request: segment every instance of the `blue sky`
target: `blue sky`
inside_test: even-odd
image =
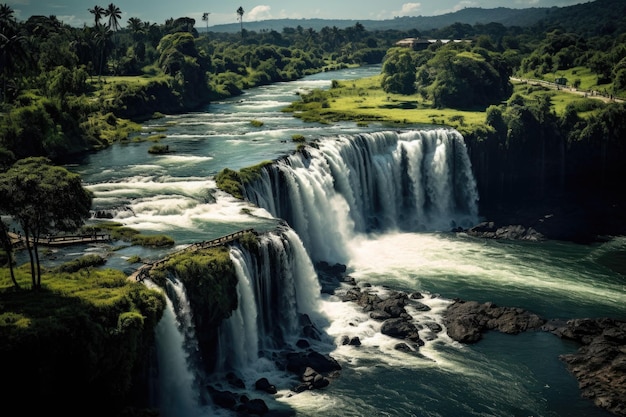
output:
[[[391,0],[310,0],[301,1],[289,0],[260,0],[256,1],[238,0],[233,1],[213,0],[129,0],[72,0],[0,0],[10,6],[19,20],[24,20],[33,15],[55,15],[60,20],[73,26],[81,26],[85,23],[92,24],[94,18],[87,10],[96,5],[106,8],[109,3],[115,4],[122,12],[122,25],[126,26],[127,18],[136,17],[148,22],[162,24],[167,18],[190,17],[196,19],[198,26],[206,26],[201,17],[205,11],[209,13],[209,26],[237,22],[237,9],[241,6],[244,10],[244,22],[270,19],[291,18],[299,19],[306,18],[373,20],[389,19],[399,16],[433,16],[456,11],[466,7],[477,7],[486,8],[507,7],[514,8],[564,6],[587,2],[590,0],[421,0],[413,1]]]

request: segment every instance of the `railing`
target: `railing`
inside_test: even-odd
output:
[[[134,277],[136,281],[142,282],[148,275],[150,269],[163,264],[173,257],[180,254],[222,245],[239,239],[247,233],[257,234],[254,229],[245,229],[210,240],[194,243],[180,250],[167,255],[168,256],[152,262],[147,262],[131,275],[131,278]]]

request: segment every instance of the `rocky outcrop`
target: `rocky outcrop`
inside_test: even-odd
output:
[[[543,329],[550,331],[560,337],[576,341],[582,345],[576,353],[563,355],[560,358],[566,363],[569,370],[578,380],[582,396],[591,400],[598,406],[618,416],[626,416],[626,321],[622,321],[605,318],[599,319],[576,319],[565,322],[548,322]]]
[[[462,343],[475,343],[481,339],[483,333],[489,330],[495,330],[509,334],[517,334],[526,330],[539,329],[547,321],[537,315],[519,308],[505,307],[500,307],[491,302],[481,303],[470,301],[457,300],[448,307],[444,315],[444,323],[451,338]]]
[[[396,350],[414,354],[418,354],[418,349],[425,344],[424,340],[434,340],[443,329],[441,325],[433,321],[419,322],[407,312],[407,306],[414,311],[429,311],[430,307],[418,300],[425,297],[419,292],[407,293],[400,291],[390,291],[381,296],[366,283],[358,286],[352,278],[348,277],[343,280],[352,286],[339,294],[343,302],[353,302],[361,306],[362,310],[369,313],[370,318],[382,322],[380,332],[390,337],[401,340],[394,346]],[[361,346],[360,338],[345,335],[340,341],[344,345]]]
[[[598,406],[618,416],[626,416],[626,322],[607,318],[597,319],[575,319],[567,321],[557,320],[547,321],[536,315],[520,308],[499,307],[492,303],[480,303],[473,301],[456,300],[445,312],[444,319],[448,335],[453,339],[462,343],[474,343],[480,340],[483,333],[489,330],[496,330],[504,333],[515,334],[528,330],[538,330],[549,331],[562,338],[576,341],[582,345],[576,353],[563,355],[559,358],[567,364],[570,373],[577,378],[582,397],[591,399]]]
[[[469,235],[476,237],[494,239],[523,240],[537,241],[546,239],[545,237],[532,227],[528,227],[521,225],[512,225],[498,226],[493,220],[488,222],[483,222],[464,231]]]

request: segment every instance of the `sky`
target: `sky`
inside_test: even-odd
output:
[[[97,5],[106,8],[111,2],[122,11],[121,25],[126,26],[128,18],[135,17],[145,22],[161,24],[170,18],[188,17],[196,19],[196,26],[205,27],[207,22],[202,20],[203,14],[208,12],[208,26],[238,22],[237,10],[240,6],[244,9],[243,22],[285,18],[298,19],[320,18],[326,19],[381,20],[404,16],[433,16],[457,11],[467,7],[478,7],[487,9],[501,7],[515,8],[565,6],[588,2],[592,0],[422,0],[411,2],[400,0],[310,0],[301,1],[289,0],[259,0],[253,1],[237,0],[99,0],[6,0],[0,0],[14,10],[14,16],[19,20],[24,20],[33,15],[55,16],[64,23],[74,26],[92,25],[94,17],[87,11]]]

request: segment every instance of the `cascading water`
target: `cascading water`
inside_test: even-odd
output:
[[[263,169],[260,178],[246,185],[245,197],[256,205],[266,209],[274,216],[285,220],[296,230],[313,259],[334,262],[348,262],[347,244],[356,234],[363,233],[397,231],[446,231],[459,227],[468,227],[476,224],[478,217],[476,186],[462,136],[457,131],[446,129],[433,129],[402,132],[388,131],[345,136],[322,140],[304,151],[292,154]]]
[[[129,141],[89,155],[73,167],[95,193],[94,207],[125,225],[147,233],[167,233],[181,246],[250,228],[263,232],[273,229],[282,217],[292,226],[315,260],[337,261],[349,265],[348,273],[362,289],[382,295],[394,290],[422,292],[428,311],[408,311],[421,324],[442,324],[441,314],[453,297],[526,308],[547,318],[608,317],[624,318],[624,276],[606,266],[604,259],[622,259],[626,244],[622,237],[597,245],[576,245],[563,242],[520,242],[471,238],[462,233],[437,233],[450,230],[453,221],[459,226],[474,224],[476,191],[460,134],[445,129],[405,132],[363,133],[389,129],[371,122],[367,128],[353,123],[319,125],[288,116],[280,110],[294,100],[296,91],[330,87],[331,81],[380,75],[380,66],[322,73],[291,83],[280,83],[249,90],[241,97],[211,104],[211,110],[147,121],[143,135],[166,129],[164,141],[176,152],[166,155],[151,155],[149,141]],[[309,417],[384,415],[396,417],[413,415],[450,416],[518,415],[609,417],[581,395],[577,384],[558,357],[577,348],[545,332],[509,336],[491,332],[477,345],[463,346],[447,341],[444,329],[433,341],[422,335],[426,343],[416,353],[395,350],[396,342],[380,332],[381,323],[372,319],[360,306],[324,292],[320,308],[330,324],[322,329],[335,343],[328,352],[342,364],[341,375],[326,389],[296,394],[288,390],[264,396],[248,384],[246,395],[263,396],[272,411],[286,405],[285,415]],[[267,313],[257,301],[255,287],[264,257],[241,248],[233,248],[234,263],[243,266],[239,277],[248,276],[249,289],[239,288],[241,311],[233,312],[231,342],[227,341],[225,325],[220,335],[223,351],[229,349],[219,369],[254,370],[262,366],[275,367],[271,348],[278,340],[260,320]],[[214,417],[235,412],[198,404],[197,371],[190,362],[172,304],[159,325],[157,341],[170,368],[162,368],[159,376],[171,378],[160,398],[162,416]],[[214,174],[224,168],[239,169],[277,158],[281,160],[263,170],[261,179],[248,187],[248,198],[262,208],[258,209],[215,190]],[[131,246],[108,251],[107,267],[128,268],[127,258],[161,259],[163,251]],[[288,138],[300,133],[315,144],[300,153],[284,157],[294,146]],[[280,373],[262,371],[277,386],[289,387],[294,378],[280,385]],[[291,328],[289,318],[270,316],[282,326],[280,335],[289,339],[282,328]],[[343,337],[360,337],[361,346],[342,345]],[[266,122],[262,128],[250,126],[251,118]],[[226,380],[220,389],[232,390]],[[262,242],[282,241],[269,236]]]
[[[236,269],[238,280],[238,308],[231,317],[223,322],[220,329],[219,340],[220,344],[217,371],[227,371],[235,369],[244,374],[248,371],[262,372],[274,366],[265,361],[268,353],[292,345],[300,338],[306,336],[307,320],[303,323],[302,318],[306,316],[317,329],[325,326],[325,319],[319,310],[320,288],[313,266],[300,240],[293,230],[286,228],[284,230],[260,235],[258,251],[250,251],[238,246],[231,247],[231,257]]]
[[[198,369],[189,354],[197,352],[196,338],[191,318],[191,311],[182,282],[175,279],[167,281],[166,296],[166,308],[164,315],[157,328],[157,356],[159,377],[158,391],[155,401],[163,417],[198,417],[201,401],[198,394],[196,376],[193,369]],[[148,282],[151,287],[158,288],[155,284]]]

